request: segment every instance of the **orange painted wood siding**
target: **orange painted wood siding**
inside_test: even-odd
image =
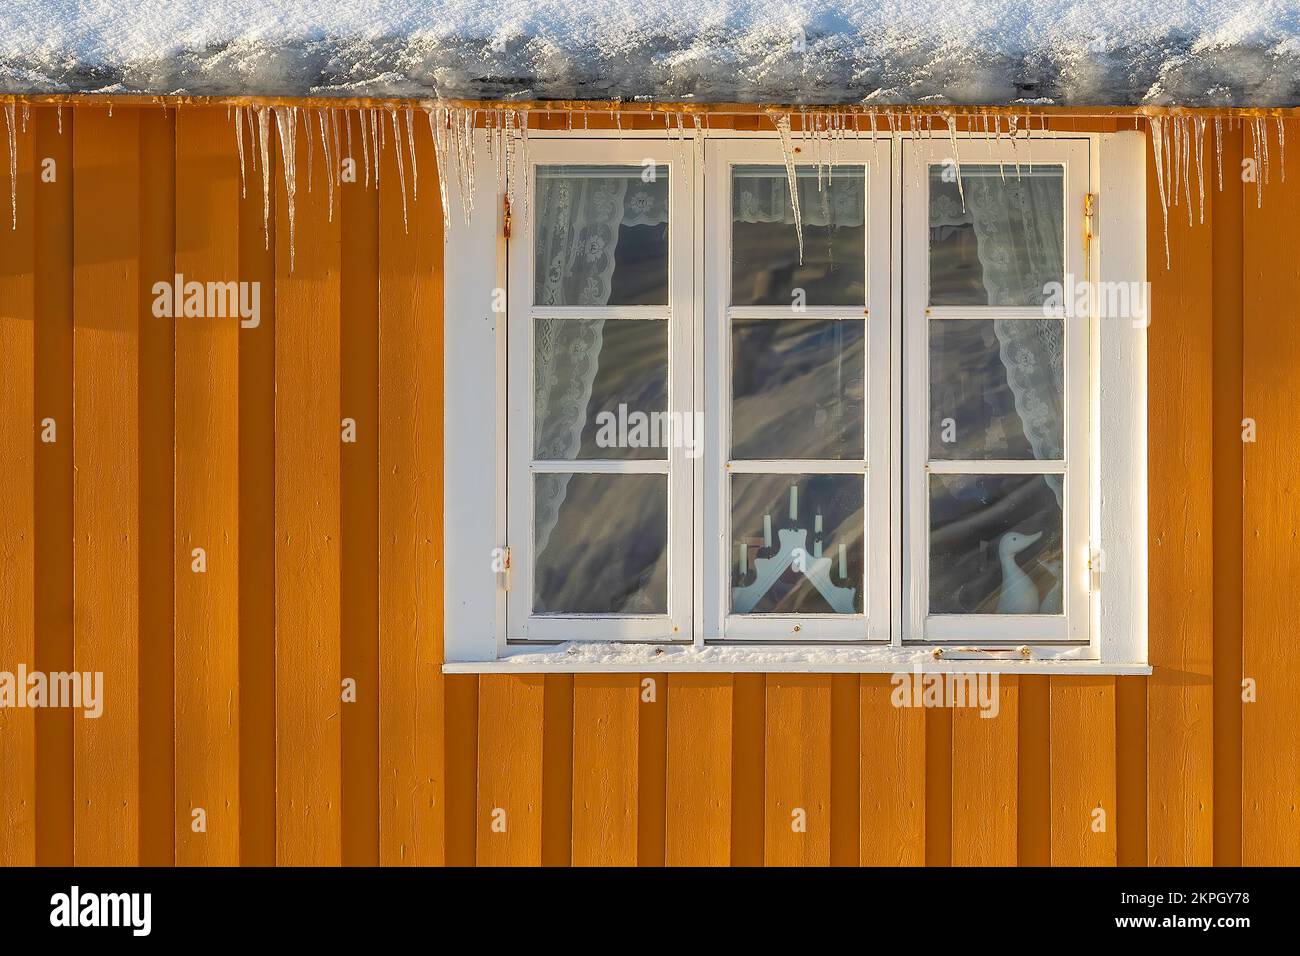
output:
[[[408,128],[404,109],[365,116],[385,133],[379,165],[328,195],[321,122],[361,164],[360,118],[300,110],[293,252],[279,136],[269,145],[269,221],[264,226],[261,158],[241,172],[225,107],[33,108],[18,135],[18,229],[0,219],[0,671],[84,668],[105,673],[105,715],[0,710],[0,863],[514,865],[1300,864],[1300,744],[1292,716],[1300,698],[1300,661],[1294,651],[1298,455],[1288,425],[1300,398],[1299,270],[1288,251],[1300,238],[1300,161],[1288,155],[1285,185],[1275,158],[1261,208],[1234,177],[1243,149],[1241,132],[1227,130],[1224,191],[1207,191],[1205,224],[1170,215],[1173,270],[1165,271],[1158,195],[1149,189],[1151,678],[1021,677],[1001,682],[998,714],[894,707],[888,675],[442,676],[442,384],[443,275],[457,251],[445,248],[433,145],[422,115]],[[260,282],[261,322],[154,316],[152,289],[179,272],[194,280]],[[766,119],[716,116],[711,125],[759,129]],[[45,418],[57,421],[57,441],[40,440]],[[1242,418],[1253,420],[1258,440],[1242,443]],[[208,570],[191,570],[199,546]]]

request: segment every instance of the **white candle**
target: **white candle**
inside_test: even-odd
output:
[[[814,557],[819,559],[822,555],[822,540],[819,538],[814,541]]]
[[[739,572],[742,577],[747,574],[747,545],[745,541],[738,542],[739,558]]]
[[[823,530],[823,517],[821,513],[817,513],[815,517],[814,531],[820,534]]]
[[[798,519],[798,508],[797,485],[792,484],[790,488],[790,511],[789,515],[791,520],[794,521]]]
[[[771,514],[764,515],[764,548],[772,548],[772,523]]]
[[[838,551],[838,565],[839,575],[841,579],[847,579],[848,575],[846,549],[845,544],[840,544]]]

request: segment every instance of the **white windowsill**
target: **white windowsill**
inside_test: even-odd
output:
[[[712,646],[706,647],[654,644],[583,644],[513,647],[497,660],[448,662],[442,667],[445,674],[615,673],[754,673],[895,673],[902,672],[1022,674],[1031,675],[1150,675],[1151,666],[1138,662],[1110,662],[1073,658],[1013,658],[1014,648],[996,655],[954,658],[942,654],[964,653],[946,646],[937,658],[933,647],[754,646]]]

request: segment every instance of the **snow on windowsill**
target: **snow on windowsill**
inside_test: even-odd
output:
[[[1140,662],[1108,662],[1079,658],[1017,658],[1011,648],[1002,654],[977,657],[936,657],[934,647],[787,645],[735,645],[703,647],[657,644],[571,643],[551,646],[514,646],[497,660],[448,662],[442,667],[445,674],[509,673],[630,673],[711,672],[893,673],[915,671],[949,673],[1150,675],[1151,666]]]

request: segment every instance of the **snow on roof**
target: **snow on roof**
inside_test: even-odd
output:
[[[197,0],[5,0],[0,7],[0,93],[80,92],[279,96],[309,95],[489,99],[649,99],[703,102],[957,104],[997,105],[1020,102],[1083,105],[1291,106],[1300,103],[1300,4],[1292,0],[805,0]]]

